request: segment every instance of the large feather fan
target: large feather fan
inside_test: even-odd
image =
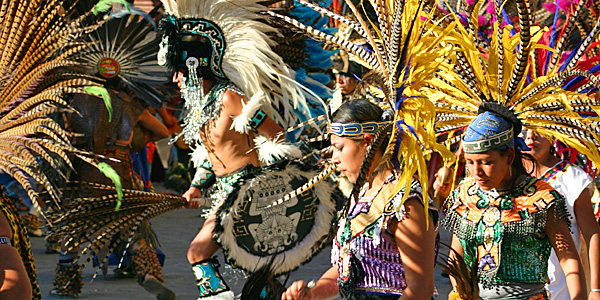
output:
[[[90,12],[76,19],[68,19],[69,11],[64,11],[66,1],[56,0],[35,1],[7,0],[0,3],[0,45],[0,170],[12,176],[26,189],[36,206],[38,197],[27,178],[32,178],[45,188],[53,199],[57,199],[58,195],[48,170],[42,169],[41,165],[47,165],[64,176],[59,170],[65,165],[71,166],[66,153],[78,151],[70,145],[70,135],[48,115],[69,109],[62,96],[67,93],[106,94],[106,91],[84,75],[75,73],[59,73],[60,68],[77,65],[76,58],[78,53],[90,47],[89,43],[81,42],[81,38],[98,27],[101,23],[84,26],[85,21],[94,13]],[[93,8],[98,13],[98,7]]]
[[[105,22],[102,26],[85,37],[85,41],[93,44],[88,51],[80,56],[79,61],[81,70],[87,74],[96,76],[101,80],[108,78],[119,78],[134,92],[138,98],[154,108],[160,107],[165,100],[165,96],[155,88],[171,81],[171,77],[165,68],[158,65],[156,55],[158,51],[160,41],[156,32],[157,28],[151,16],[157,14],[156,10],[151,11],[150,14],[126,3],[125,6],[107,15],[98,15],[95,19],[102,19],[110,16],[110,21]],[[73,18],[88,11],[97,2],[93,0],[84,0],[76,1],[70,0],[74,3],[76,11],[73,15]]]
[[[518,31],[511,33],[512,25],[502,27],[497,23],[493,23],[494,29],[490,41],[489,52],[478,48],[480,34],[476,13],[470,14],[466,27],[457,22],[457,31],[451,33],[448,41],[457,47],[457,63],[455,68],[449,72],[440,72],[428,89],[428,95],[437,104],[436,133],[443,133],[464,128],[477,116],[479,106],[485,102],[494,102],[505,106],[528,128],[532,128],[549,138],[555,138],[579,151],[595,162],[600,162],[600,156],[595,145],[599,143],[600,125],[589,118],[583,118],[572,108],[576,106],[597,105],[596,100],[583,93],[575,91],[568,91],[562,88],[567,79],[577,76],[588,79],[593,85],[596,81],[595,76],[585,70],[573,67],[587,47],[584,42],[579,51],[574,51],[573,60],[563,64],[559,67],[556,63],[561,54],[541,56],[538,52],[549,48],[541,40],[545,30],[531,25],[531,11],[527,0],[516,0],[518,15]],[[549,61],[548,68],[541,71],[535,68],[539,61],[547,57]],[[500,2],[495,2],[498,20],[502,18]],[[469,11],[476,12],[483,1],[479,1]],[[451,13],[455,20],[459,18],[455,13]]]
[[[89,242],[79,254],[87,259],[83,266],[89,262],[96,253],[107,253],[106,257],[101,257],[101,266],[105,264],[109,254],[113,252],[118,243],[111,241],[114,234],[118,231],[120,241],[128,242],[124,249],[128,249],[133,243],[135,233],[139,232],[139,228],[145,226],[148,220],[170,210],[181,208],[187,205],[187,201],[179,195],[164,193],[158,193],[125,189],[118,192],[114,187],[90,182],[72,182],[64,191],[65,196],[71,198],[63,204],[61,209],[51,208],[47,215],[49,220],[54,226],[51,235],[63,240],[65,249],[71,250]],[[153,239],[153,234],[144,234],[149,238]],[[88,197],[84,195],[98,195]],[[108,247],[108,252],[103,251]]]
[[[432,23],[430,14],[424,10],[423,1],[413,0],[370,0],[371,5],[375,8],[376,20],[365,20],[350,0],[345,3],[357,17],[356,22],[309,1],[298,0],[304,5],[349,26],[368,42],[369,49],[303,24],[296,20],[268,10],[266,13],[281,20],[313,37],[334,45],[354,55],[373,70],[362,78],[363,83],[372,85],[381,90],[394,113],[394,124],[389,145],[383,159],[384,163],[392,162],[402,170],[401,183],[396,186],[398,190],[410,184],[416,174],[427,195],[427,182],[426,153],[430,151],[440,152],[444,158],[451,159],[451,155],[443,147],[436,143],[433,131],[434,105],[422,94],[421,89],[432,81],[435,71],[449,68],[445,59],[449,56],[452,49],[440,44],[441,38],[446,32]],[[368,153],[355,186],[354,194],[366,179],[364,175],[369,168],[373,153]],[[454,30],[449,25],[447,31]],[[424,208],[427,212],[427,202]]]

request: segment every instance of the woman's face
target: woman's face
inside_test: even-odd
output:
[[[532,155],[537,161],[543,158],[547,155],[550,154],[550,150],[552,146],[551,142],[547,139],[540,135],[535,134],[532,130],[527,130],[526,136],[524,140],[527,146],[532,149],[528,153]]]
[[[358,84],[358,82],[356,78],[350,77],[345,75],[337,74],[336,73],[336,78],[337,88],[341,90],[343,94],[349,94],[353,92],[356,88]]]
[[[480,153],[465,153],[464,156],[466,161],[466,165],[470,173],[474,178],[478,186],[483,190],[500,189],[505,189],[510,187],[511,183],[511,167],[514,157],[514,148],[509,148],[508,152],[504,157],[496,150],[491,150]]]
[[[355,183],[358,177],[360,169],[367,151],[367,148],[370,141],[370,136],[366,136],[359,142],[348,138],[336,136],[332,134],[331,137],[331,143],[333,147],[332,162],[337,165],[339,171],[347,177],[351,183]]]

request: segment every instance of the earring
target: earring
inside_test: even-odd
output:
[[[513,167],[511,166],[509,170],[509,177],[511,177],[512,179],[513,174],[512,169],[513,171]]]

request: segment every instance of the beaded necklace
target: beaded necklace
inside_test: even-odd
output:
[[[542,180],[551,184],[555,180],[559,177],[559,172],[564,173],[566,170],[569,164],[567,161],[560,161],[560,162],[556,164],[551,168],[546,171],[540,178]]]

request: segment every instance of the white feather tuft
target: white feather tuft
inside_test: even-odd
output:
[[[263,165],[267,165],[273,162],[273,161],[280,160],[284,158],[300,158],[302,155],[301,151],[296,145],[287,144],[282,141],[277,141],[269,139],[263,135],[257,135],[254,139],[258,154],[258,158]]]
[[[208,152],[204,146],[197,146],[190,155],[190,158],[196,168],[200,167],[204,161],[208,160]]]
[[[254,115],[263,105],[266,101],[266,94],[261,91],[252,96],[249,100],[248,103],[243,105],[242,114],[233,117],[233,121],[230,129],[234,130],[242,134],[246,134],[251,131],[250,123]]]

